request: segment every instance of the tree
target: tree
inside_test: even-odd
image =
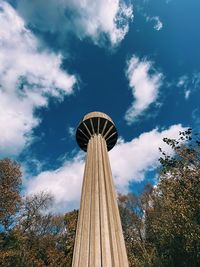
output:
[[[145,212],[150,204],[149,201],[150,194],[151,194],[153,189],[151,185],[147,184],[144,189],[143,193],[140,195],[135,195],[132,193],[128,193],[127,195],[123,195],[119,194],[118,197],[118,202],[121,219],[124,237],[127,250],[127,253],[130,267],[151,266],[154,260],[155,254],[155,250],[153,244],[147,242],[145,232],[146,227]]]
[[[7,232],[13,225],[14,220],[16,213],[19,211],[21,200],[20,192],[21,188],[21,182],[22,184],[21,177],[22,175],[19,164],[7,158],[5,159],[0,160],[0,232]]]
[[[200,204],[199,200],[200,192],[200,144],[198,136],[192,139],[191,134],[191,129],[185,132],[181,132],[179,140],[167,139],[166,137],[164,140],[174,151],[174,155],[170,156],[161,150],[162,156],[160,159],[162,166],[160,177],[157,187],[153,191],[151,205],[146,211],[146,223],[147,229],[146,236],[148,241],[154,244],[157,252],[157,266],[177,267],[188,266],[195,267],[200,265]]]
[[[18,219],[14,228],[9,233],[7,240],[5,240],[1,250],[0,261],[0,266],[11,267],[13,266],[18,267],[24,267],[31,266],[35,267],[52,266],[66,266],[66,228],[63,215],[54,215],[49,213],[48,209],[53,200],[49,194],[41,193],[40,194],[27,197],[22,200],[22,204],[19,213]]]
[[[75,240],[76,231],[78,216],[78,210],[76,210],[66,213],[65,218],[66,229],[67,229],[66,233],[66,237],[67,241],[66,243],[67,255],[67,263],[66,267],[71,267],[73,255],[73,252]]]
[[[180,132],[180,136],[179,140],[164,138],[164,141],[171,147],[174,152],[172,156],[170,156],[160,149],[162,156],[160,159],[161,164],[160,173],[157,185],[153,188],[148,186],[141,195],[135,196],[131,194],[119,196],[119,204],[123,229],[128,255],[130,266],[173,267],[187,267],[185,266],[195,267],[200,266],[200,204],[199,200],[200,192],[200,145],[199,136],[191,136],[191,128],[184,132]]]

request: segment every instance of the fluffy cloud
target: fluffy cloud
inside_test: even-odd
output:
[[[54,97],[61,101],[65,94],[71,94],[73,91],[73,86],[75,82],[75,77],[69,75],[61,69],[62,60],[61,56],[46,51],[42,51],[37,39],[25,26],[24,22],[10,5],[4,1],[0,1],[0,89],[0,153],[4,155],[19,153],[30,139],[33,127],[37,126],[40,120],[33,114],[36,108],[47,106],[49,96]]]
[[[125,1],[115,0],[63,0],[48,0],[48,5],[46,4],[46,0],[31,1],[27,0],[20,0],[18,3],[18,9],[28,23],[42,31],[47,31],[51,33],[56,33],[59,38],[65,38],[71,32],[75,33],[79,38],[90,37],[96,44],[102,45],[105,40],[104,36],[108,37],[112,45],[116,45],[123,39],[127,32],[129,21],[133,16],[132,6],[125,3]]]
[[[128,61],[127,67],[126,74],[129,81],[129,85],[132,91],[134,97],[134,101],[131,106],[127,111],[125,117],[128,124],[133,123],[138,117],[142,113],[149,107],[149,105],[156,101],[159,93],[159,89],[162,84],[163,77],[162,73],[157,72],[154,68],[152,62],[145,59],[141,60],[138,57],[134,56]]]
[[[39,175],[27,181],[27,194],[33,194],[38,193],[42,191],[46,192],[50,192],[54,197],[55,203],[54,207],[54,211],[58,211],[57,212],[70,209],[77,208],[79,204],[83,175],[84,163],[83,158],[83,154],[79,153],[74,159],[70,160],[66,160],[62,166],[59,169],[41,172]]]
[[[177,139],[179,135],[179,131],[183,131],[186,129],[179,124],[172,126],[168,129],[161,131],[157,129],[153,129],[152,131],[141,134],[138,138],[134,138],[131,142],[125,142],[122,138],[120,141],[113,149],[110,153],[110,157],[113,174],[115,178],[115,183],[119,191],[127,192],[130,181],[140,181],[144,180],[146,172],[157,168],[159,164],[158,160],[160,156],[159,147],[160,147],[165,151],[170,154],[172,153],[170,147],[166,145],[163,141],[163,137],[173,138]]]
[[[170,149],[166,146],[162,140],[165,137],[174,138],[178,138],[179,131],[183,131],[185,129],[180,125],[172,125],[169,129],[161,131],[157,129],[142,134],[138,137],[129,142],[126,142],[121,138],[117,145],[109,153],[114,179],[118,191],[127,193],[130,182],[144,180],[146,171],[157,169],[158,165],[158,159],[160,155],[158,148],[162,147],[166,152],[171,153]],[[65,210],[69,210],[73,208],[77,208],[79,203],[82,181],[84,164],[83,155],[79,153],[74,159],[65,161],[63,165],[57,170],[41,172],[38,176],[34,177],[27,182],[27,194],[36,193],[42,191],[47,191],[52,193],[55,199],[55,203],[54,210],[58,211]]]

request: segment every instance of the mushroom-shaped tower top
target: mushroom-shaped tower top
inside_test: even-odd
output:
[[[90,139],[93,135],[97,135],[100,134],[106,141],[108,151],[112,149],[116,143],[117,141],[118,136],[116,128],[113,121],[112,120],[109,116],[104,113],[100,112],[92,112],[85,115],[78,126],[76,133],[76,139],[78,144],[82,150],[87,151],[87,145]]]

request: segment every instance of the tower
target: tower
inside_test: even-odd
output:
[[[108,151],[113,148],[117,141],[118,134],[115,126],[111,118],[105,114],[100,112],[93,112],[84,116],[84,117],[78,126],[76,134],[76,140],[81,149],[88,152],[87,153],[85,168],[82,189],[81,200],[75,242],[72,267],[128,267],[128,262],[121,224],[116,197],[108,155]]]

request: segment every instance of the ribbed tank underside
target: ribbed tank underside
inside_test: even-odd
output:
[[[95,134],[91,136],[87,145],[87,156],[84,175],[81,199],[81,203],[77,227],[72,267],[128,267],[128,262],[119,213],[109,160],[106,141],[101,134]]]
[[[111,118],[107,115],[103,113],[99,112],[92,112],[88,114],[87,114],[80,123],[77,129],[76,136],[76,138],[77,142],[82,150],[87,151],[87,145],[89,141],[91,136],[95,134],[101,134],[104,138],[106,141],[106,143],[108,151],[112,149],[115,145],[118,137],[117,130]]]

